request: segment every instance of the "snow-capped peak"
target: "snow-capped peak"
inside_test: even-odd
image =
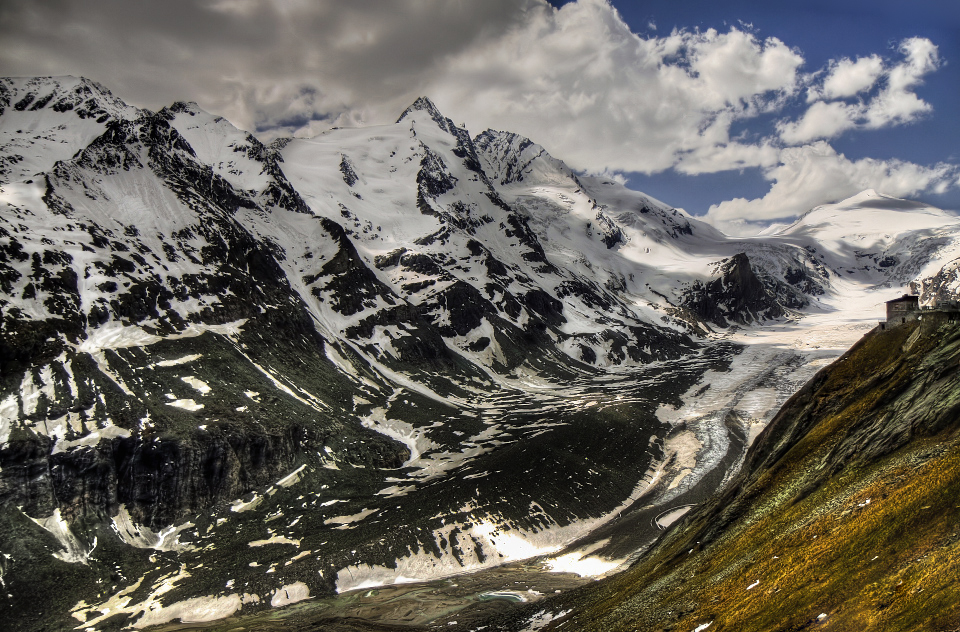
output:
[[[864,190],[837,203],[841,205],[854,205],[866,200],[873,198],[881,197],[881,195],[874,189],[870,188]],[[883,197],[891,197],[889,196],[882,196]]]
[[[782,236],[811,235],[815,234],[820,238],[835,238],[839,236],[893,234],[923,229],[930,229],[957,224],[958,218],[947,211],[918,202],[906,200],[883,194],[870,188],[839,202],[816,207],[804,214],[790,225],[779,230],[774,234]]]
[[[396,122],[402,122],[411,112],[422,111],[427,112],[431,117],[439,123],[446,119],[433,102],[427,96],[421,96],[416,99],[398,118]]]
[[[98,83],[81,77],[63,76],[62,77],[0,78],[0,179],[0,183],[17,181],[48,170],[58,161],[68,159],[84,148],[104,131],[111,120],[131,120],[139,116],[140,110],[123,102]]]

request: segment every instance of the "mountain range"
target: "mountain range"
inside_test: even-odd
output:
[[[741,471],[751,444],[791,394],[883,317],[882,302],[914,290],[925,304],[954,299],[959,284],[960,220],[949,212],[867,191],[750,238],[728,237],[699,219],[610,179],[576,173],[529,138],[493,129],[472,136],[420,97],[390,125],[331,130],[311,139],[281,139],[267,144],[194,104],[179,102],[155,112],[128,105],[86,78],[0,79],[0,547],[1,613],[19,629],[110,629],[247,614],[360,588],[445,577],[529,559],[587,578],[631,563],[669,521],[648,518],[707,502]]]

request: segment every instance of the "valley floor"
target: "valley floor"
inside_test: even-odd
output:
[[[780,407],[798,388],[876,325],[876,309],[845,313],[842,320],[829,313],[806,315],[801,322],[785,321],[719,334],[720,339],[743,348],[732,360],[728,370],[709,371],[682,397],[683,407],[661,406],[656,415],[674,428],[664,442],[667,458],[650,472],[650,488],[630,506],[556,553],[469,573],[435,580],[371,586],[343,592],[338,596],[305,600],[290,606],[210,623],[169,623],[156,630],[200,629],[226,631],[246,629],[271,630],[371,630],[444,628],[449,625],[468,626],[520,603],[528,603],[580,586],[622,570],[688,510],[712,496],[739,468],[747,448]]]

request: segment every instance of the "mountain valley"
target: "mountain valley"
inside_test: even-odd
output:
[[[867,191],[749,238],[730,237],[688,214],[607,178],[576,173],[528,138],[491,129],[472,136],[421,97],[390,124],[265,143],[194,104],[179,102],[155,112],[127,105],[94,81],[61,77],[0,79],[0,619],[20,630],[117,629],[305,617],[335,617],[345,629],[404,624],[402,609],[364,616],[361,596],[377,590],[384,601],[441,587],[433,614],[405,623],[467,629],[508,602],[522,604],[502,620],[503,629],[581,629],[610,624],[578,599],[621,600],[634,622],[735,629],[704,610],[705,591],[658,573],[692,543],[725,542],[710,567],[772,572],[744,550],[753,503],[763,500],[778,458],[813,459],[803,437],[823,433],[808,401],[840,368],[817,373],[875,327],[886,301],[914,291],[928,304],[957,298],[960,219],[945,211]],[[893,441],[901,435],[872,416],[822,458],[833,467],[827,479],[787,468],[801,508],[831,492],[858,504],[915,462],[922,469],[953,459],[952,443]],[[951,375],[927,368],[952,365],[954,338],[914,335],[903,360],[882,355],[906,344],[907,328],[866,337],[845,361],[869,350],[878,371],[933,380],[946,407],[918,433],[929,438],[949,435]],[[632,597],[661,584],[670,586],[654,609],[635,608]],[[906,412],[919,385],[900,381],[887,397]],[[923,499],[907,485],[896,521]],[[858,477],[854,484],[840,470],[859,450]],[[874,382],[831,396],[863,398]],[[749,614],[760,630],[775,614]],[[863,449],[874,438],[884,441],[882,454]],[[786,526],[762,521],[767,534]]]

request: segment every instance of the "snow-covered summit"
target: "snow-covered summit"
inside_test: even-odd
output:
[[[104,132],[109,121],[132,119],[139,115],[139,109],[126,104],[101,85],[88,79],[69,76],[62,77],[0,78],[0,183],[16,181],[49,170],[57,161],[68,159]]]
[[[890,238],[911,231],[936,229],[956,225],[958,218],[952,213],[921,203],[897,198],[879,193],[871,188],[836,203],[818,206],[804,214],[792,224],[777,231],[775,235],[788,236],[808,235],[820,239],[847,239],[868,240],[877,235],[886,235]]]

